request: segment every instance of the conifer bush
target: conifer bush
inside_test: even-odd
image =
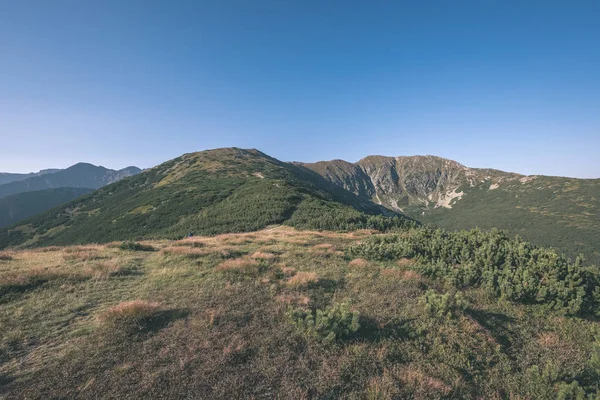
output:
[[[467,302],[460,292],[452,293],[439,294],[432,290],[428,290],[419,300],[429,315],[435,318],[451,318],[456,316],[467,307]]]
[[[300,308],[290,308],[288,311],[288,317],[298,332],[303,336],[312,339],[316,339],[327,344],[333,343],[337,340],[341,340],[356,332],[360,327],[360,317],[359,313],[351,310],[348,303],[336,303],[324,309],[308,310]]]
[[[119,247],[121,250],[132,251],[154,251],[156,250],[153,246],[149,245],[145,245],[137,242],[129,241],[127,241],[122,243]]]
[[[449,232],[424,228],[409,229],[402,234],[375,236],[358,245],[350,247],[348,251],[350,257],[362,257],[368,259],[382,261],[406,258],[416,259],[416,270],[427,277],[442,279],[457,288],[483,287],[494,296],[511,301],[528,304],[542,304],[553,310],[559,310],[571,315],[600,314],[600,272],[595,266],[585,266],[582,255],[573,262],[551,249],[540,248],[518,238],[510,238],[503,232],[496,230],[485,232],[478,229],[467,231]]]

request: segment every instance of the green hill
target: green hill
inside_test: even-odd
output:
[[[86,188],[57,188],[37,191],[27,192],[0,198],[0,228],[14,224],[21,220],[77,198],[94,190]]]
[[[355,163],[337,160],[304,165],[318,173],[331,182],[356,194],[423,222],[447,229],[497,228],[522,237],[539,245],[553,247],[573,258],[582,252],[592,262],[600,265],[600,179],[581,179],[541,176],[527,176],[490,169],[469,168],[454,161],[432,156],[396,157],[370,156]]]
[[[36,245],[86,243],[142,238],[181,237],[190,232],[197,234],[211,234],[257,230],[269,225],[283,223],[297,227],[319,229],[349,229],[362,227],[385,228],[393,224],[404,224],[404,218],[383,218],[381,208],[368,200],[362,199],[328,182],[317,174],[301,166],[281,162],[258,151],[227,148],[187,154],[139,174],[110,185],[76,200],[0,231],[0,248],[18,245]]]

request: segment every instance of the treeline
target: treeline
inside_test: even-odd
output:
[[[409,230],[400,234],[370,237],[365,243],[349,248],[350,255],[376,260],[396,260],[402,258],[416,259],[418,262],[415,267],[419,272],[429,277],[442,279],[456,288],[483,287],[490,293],[499,298],[526,304],[541,304],[553,310],[560,310],[573,315],[600,315],[600,272],[596,266],[584,266],[584,260],[581,256],[572,261],[550,249],[537,247],[517,237],[513,238],[498,230],[484,231],[477,229],[467,231],[449,232],[438,229],[420,228]]]

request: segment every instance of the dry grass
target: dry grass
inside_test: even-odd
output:
[[[287,280],[287,285],[291,287],[295,287],[296,288],[310,285],[318,282],[318,275],[314,272],[306,272],[302,271],[297,273]]]
[[[414,398],[422,399],[435,398],[448,395],[453,388],[440,380],[428,375],[418,368],[409,367],[400,374],[400,378],[405,385],[414,393]]]
[[[422,276],[418,273],[414,271],[410,270],[407,270],[402,273],[402,278],[406,280],[418,280],[422,279]]]
[[[119,322],[126,321],[138,320],[154,316],[161,309],[161,305],[157,302],[152,302],[140,299],[136,300],[123,302],[108,309],[98,316],[100,322],[105,325],[112,326],[119,323]]]
[[[180,256],[184,256],[190,258],[196,258],[205,256],[211,253],[211,251],[203,247],[201,248],[194,247],[190,247],[178,245],[178,246],[167,247],[161,250],[160,254],[165,256],[169,255]]]
[[[275,298],[276,301],[284,304],[291,305],[296,305],[307,306],[310,302],[310,297],[306,296],[299,293],[285,293],[277,296]]]
[[[271,253],[258,251],[256,252],[254,252],[250,257],[254,259],[270,260],[271,259],[275,258],[275,255]]]
[[[38,249],[37,250],[37,251],[42,252],[48,252],[63,251],[64,249],[63,247],[55,246],[47,246],[49,247],[45,247]]]
[[[13,259],[12,255],[7,252],[0,252],[0,261],[9,261],[13,260]]]
[[[350,267],[351,266],[358,267],[364,267],[368,265],[369,264],[366,260],[361,258],[357,258],[349,262]]]
[[[106,256],[98,252],[98,250],[92,249],[84,249],[77,251],[66,251],[63,257],[65,261],[80,261],[84,262],[88,261],[104,259]]]
[[[94,279],[107,279],[113,276],[119,275],[125,272],[127,269],[114,260],[103,262],[91,266],[84,269],[84,275],[89,276]]]
[[[231,259],[226,260],[222,262],[216,266],[215,270],[219,271],[238,272],[242,273],[247,272],[255,272],[259,266],[259,263],[255,260],[250,258],[242,257],[241,258]]]
[[[544,348],[551,348],[556,347],[560,344],[560,340],[558,335],[556,333],[552,332],[546,332],[541,334],[538,338],[538,344]]]

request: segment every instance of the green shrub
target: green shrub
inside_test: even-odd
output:
[[[349,304],[345,303],[336,303],[324,310],[318,309],[314,311],[297,308],[290,308],[288,311],[288,317],[299,333],[306,337],[319,340],[325,343],[331,343],[345,338],[354,333],[360,328],[359,313],[350,310]]]
[[[454,293],[437,294],[434,290],[428,290],[419,300],[421,304],[425,307],[426,312],[431,316],[437,318],[449,318],[457,316],[459,312],[463,311],[466,307],[467,303],[460,292]]]
[[[573,262],[551,249],[539,248],[518,238],[509,238],[505,233],[495,230],[487,232],[476,229],[469,231],[449,232],[423,228],[409,230],[400,235],[373,236],[361,244],[349,248],[350,256],[385,261],[407,257],[416,259],[418,271],[427,277],[443,279],[456,288],[475,287],[483,287],[495,296],[511,301],[529,304],[543,304],[554,310],[561,310],[568,314],[577,315],[600,313],[600,273],[597,268],[583,266],[583,257],[579,257]]]
[[[156,250],[153,246],[149,245],[145,245],[137,242],[129,241],[127,241],[122,243],[119,247],[121,250],[132,251],[154,251]]]

